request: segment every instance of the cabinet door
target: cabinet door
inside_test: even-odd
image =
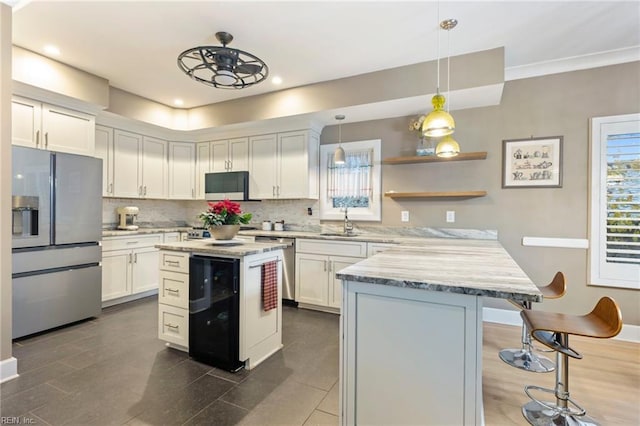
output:
[[[228,171],[228,140],[223,140],[221,141],[215,141],[211,142],[210,147],[210,163],[212,172],[223,172]]]
[[[167,169],[167,143],[166,141],[144,136],[143,138],[142,151],[142,196],[146,198],[150,198],[167,199],[168,176]]]
[[[229,140],[228,154],[229,160],[229,171],[245,171],[249,170],[249,163],[248,159],[249,149],[249,145],[248,138],[238,138]]]
[[[185,143],[171,142],[170,146],[169,165],[170,169],[169,176],[170,180],[169,189],[169,198],[176,199],[193,199],[195,196],[195,147],[192,143]]]
[[[102,253],[102,301],[106,301],[112,299],[129,295],[131,292],[131,250],[117,250],[115,251],[107,251]]]
[[[41,126],[41,103],[27,99],[16,97],[12,99],[12,144],[25,146],[33,148],[40,147],[42,141]]]
[[[159,262],[159,250],[153,247],[148,248],[133,250],[132,257],[133,266],[132,271],[132,294],[154,289],[158,289],[159,275],[159,270],[158,266]]]
[[[95,152],[95,117],[90,115],[47,104],[43,104],[42,115],[42,130],[44,134],[44,148],[49,150],[65,152],[83,155],[93,156]]]
[[[137,134],[123,131],[115,129],[114,132],[114,147],[113,164],[114,170],[113,185],[113,195],[117,197],[139,198],[141,195],[141,168],[142,136]]]
[[[309,168],[307,154],[307,136],[306,132],[292,132],[278,135],[279,142],[278,147],[279,162],[278,169],[278,185],[277,194],[279,198],[305,198],[309,197],[309,182],[308,178],[309,172]]]
[[[330,285],[329,291],[328,306],[336,308],[341,308],[342,296],[342,280],[335,278],[335,274],[342,269],[354,264],[363,260],[362,258],[340,257],[330,257],[329,278]]]
[[[277,145],[277,139],[275,134],[252,137],[249,139],[250,149],[249,158],[250,198],[255,199],[272,199],[276,198],[277,175],[276,155]]]
[[[196,199],[204,199],[205,190],[204,181],[205,174],[211,171],[210,166],[210,142],[205,142],[196,144],[196,174],[195,178],[196,190]]]
[[[329,260],[328,256],[309,254],[296,254],[296,297],[298,302],[324,306],[328,306],[328,272]]]
[[[113,129],[102,126],[96,126],[95,133],[95,157],[103,159],[102,168],[102,180],[103,184],[102,195],[107,197],[113,195]]]

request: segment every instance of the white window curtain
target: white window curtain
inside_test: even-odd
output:
[[[591,177],[591,219],[590,282],[597,285],[640,289],[640,113],[623,116],[592,118]]]
[[[356,199],[371,198],[373,193],[372,188],[372,171],[373,149],[362,150],[345,152],[345,163],[340,165],[335,165],[332,153],[328,153],[327,162],[328,166],[327,175],[327,193],[329,197],[334,199],[339,198],[343,199],[350,198]]]
[[[336,165],[333,161],[333,153],[339,144],[323,144],[320,148],[320,220],[342,220],[344,216],[344,207],[348,207],[349,218],[354,221],[381,221],[381,139],[350,142],[342,142],[341,146],[345,151],[345,165]]]

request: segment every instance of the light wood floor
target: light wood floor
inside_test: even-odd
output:
[[[570,345],[584,357],[580,360],[569,359],[569,387],[572,399],[587,410],[587,414],[602,425],[631,426],[640,425],[640,344],[609,339],[604,340],[571,336]],[[554,387],[555,373],[531,373],[510,366],[499,360],[498,353],[501,349],[519,347],[520,329],[516,327],[489,323],[484,323],[483,356],[483,393],[485,416],[485,423],[490,426],[497,425],[520,425],[527,424],[521,413],[521,406],[529,401],[523,389],[526,384],[533,384],[550,388]],[[555,360],[555,353],[547,353],[548,357]]]

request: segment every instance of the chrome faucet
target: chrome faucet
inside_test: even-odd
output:
[[[348,208],[346,205],[344,208],[345,215],[344,218],[344,222],[343,233],[346,234],[351,234],[353,231],[353,225],[351,221],[349,220],[348,215]]]

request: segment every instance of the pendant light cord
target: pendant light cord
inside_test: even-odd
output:
[[[450,30],[451,29],[447,30],[447,86],[447,100],[448,98],[447,107],[447,112],[449,112],[451,102],[450,93]]]
[[[438,23],[437,38],[437,92],[439,95],[440,77],[440,26],[439,28],[440,22],[440,3],[438,0],[437,7],[437,17]]]

